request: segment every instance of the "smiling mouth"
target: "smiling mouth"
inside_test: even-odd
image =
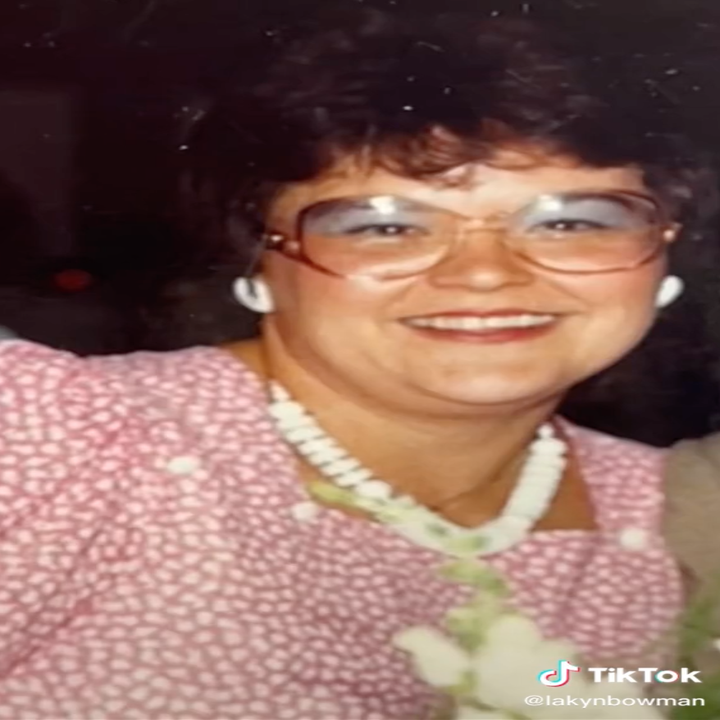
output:
[[[491,315],[487,316],[465,315],[432,316],[409,318],[402,322],[413,328],[463,332],[481,332],[511,330],[519,330],[546,327],[558,319],[555,315],[522,313],[515,315]]]

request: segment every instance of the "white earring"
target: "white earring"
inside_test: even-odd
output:
[[[242,277],[235,280],[233,287],[234,296],[241,305],[259,314],[265,314],[273,312],[274,308],[274,302],[269,288],[265,282],[259,278],[250,278]]]
[[[681,278],[673,275],[669,275],[664,278],[661,283],[656,296],[656,307],[661,308],[667,307],[680,297],[684,289],[684,284]]]

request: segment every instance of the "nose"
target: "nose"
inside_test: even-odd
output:
[[[428,274],[428,281],[437,287],[448,288],[453,287],[486,291],[490,291],[509,286],[530,284],[535,279],[532,267],[504,244],[502,232],[475,232],[466,235]]]

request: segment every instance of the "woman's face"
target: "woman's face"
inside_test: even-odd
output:
[[[615,363],[643,338],[654,319],[654,298],[666,264],[662,255],[634,269],[594,274],[561,273],[529,264],[504,246],[502,232],[476,232],[430,270],[416,276],[385,280],[330,275],[279,253],[267,252],[262,273],[273,294],[277,312],[266,318],[265,332],[279,342],[289,360],[335,389],[362,393],[370,399],[422,412],[476,412],[480,404],[499,410],[553,400],[578,382]],[[349,163],[320,179],[288,187],[271,208],[269,226],[289,233],[300,210],[315,203],[348,196],[390,195],[439,207],[468,217],[481,218],[519,210],[542,194],[584,190],[647,192],[640,171],[628,168],[601,169],[584,166],[567,157],[545,156],[532,162],[522,151],[502,152],[491,166],[479,165],[463,169],[463,182],[428,183],[400,177],[383,170],[364,171]],[[470,320],[464,332],[416,327],[417,318],[473,317],[540,316],[548,323],[526,331],[472,329]]]

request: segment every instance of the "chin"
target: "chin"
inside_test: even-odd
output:
[[[522,407],[546,401],[563,395],[567,389],[551,382],[532,382],[529,378],[519,379],[482,377],[475,380],[466,380],[462,382],[441,382],[424,385],[425,392],[445,402],[460,405],[511,407]]]

